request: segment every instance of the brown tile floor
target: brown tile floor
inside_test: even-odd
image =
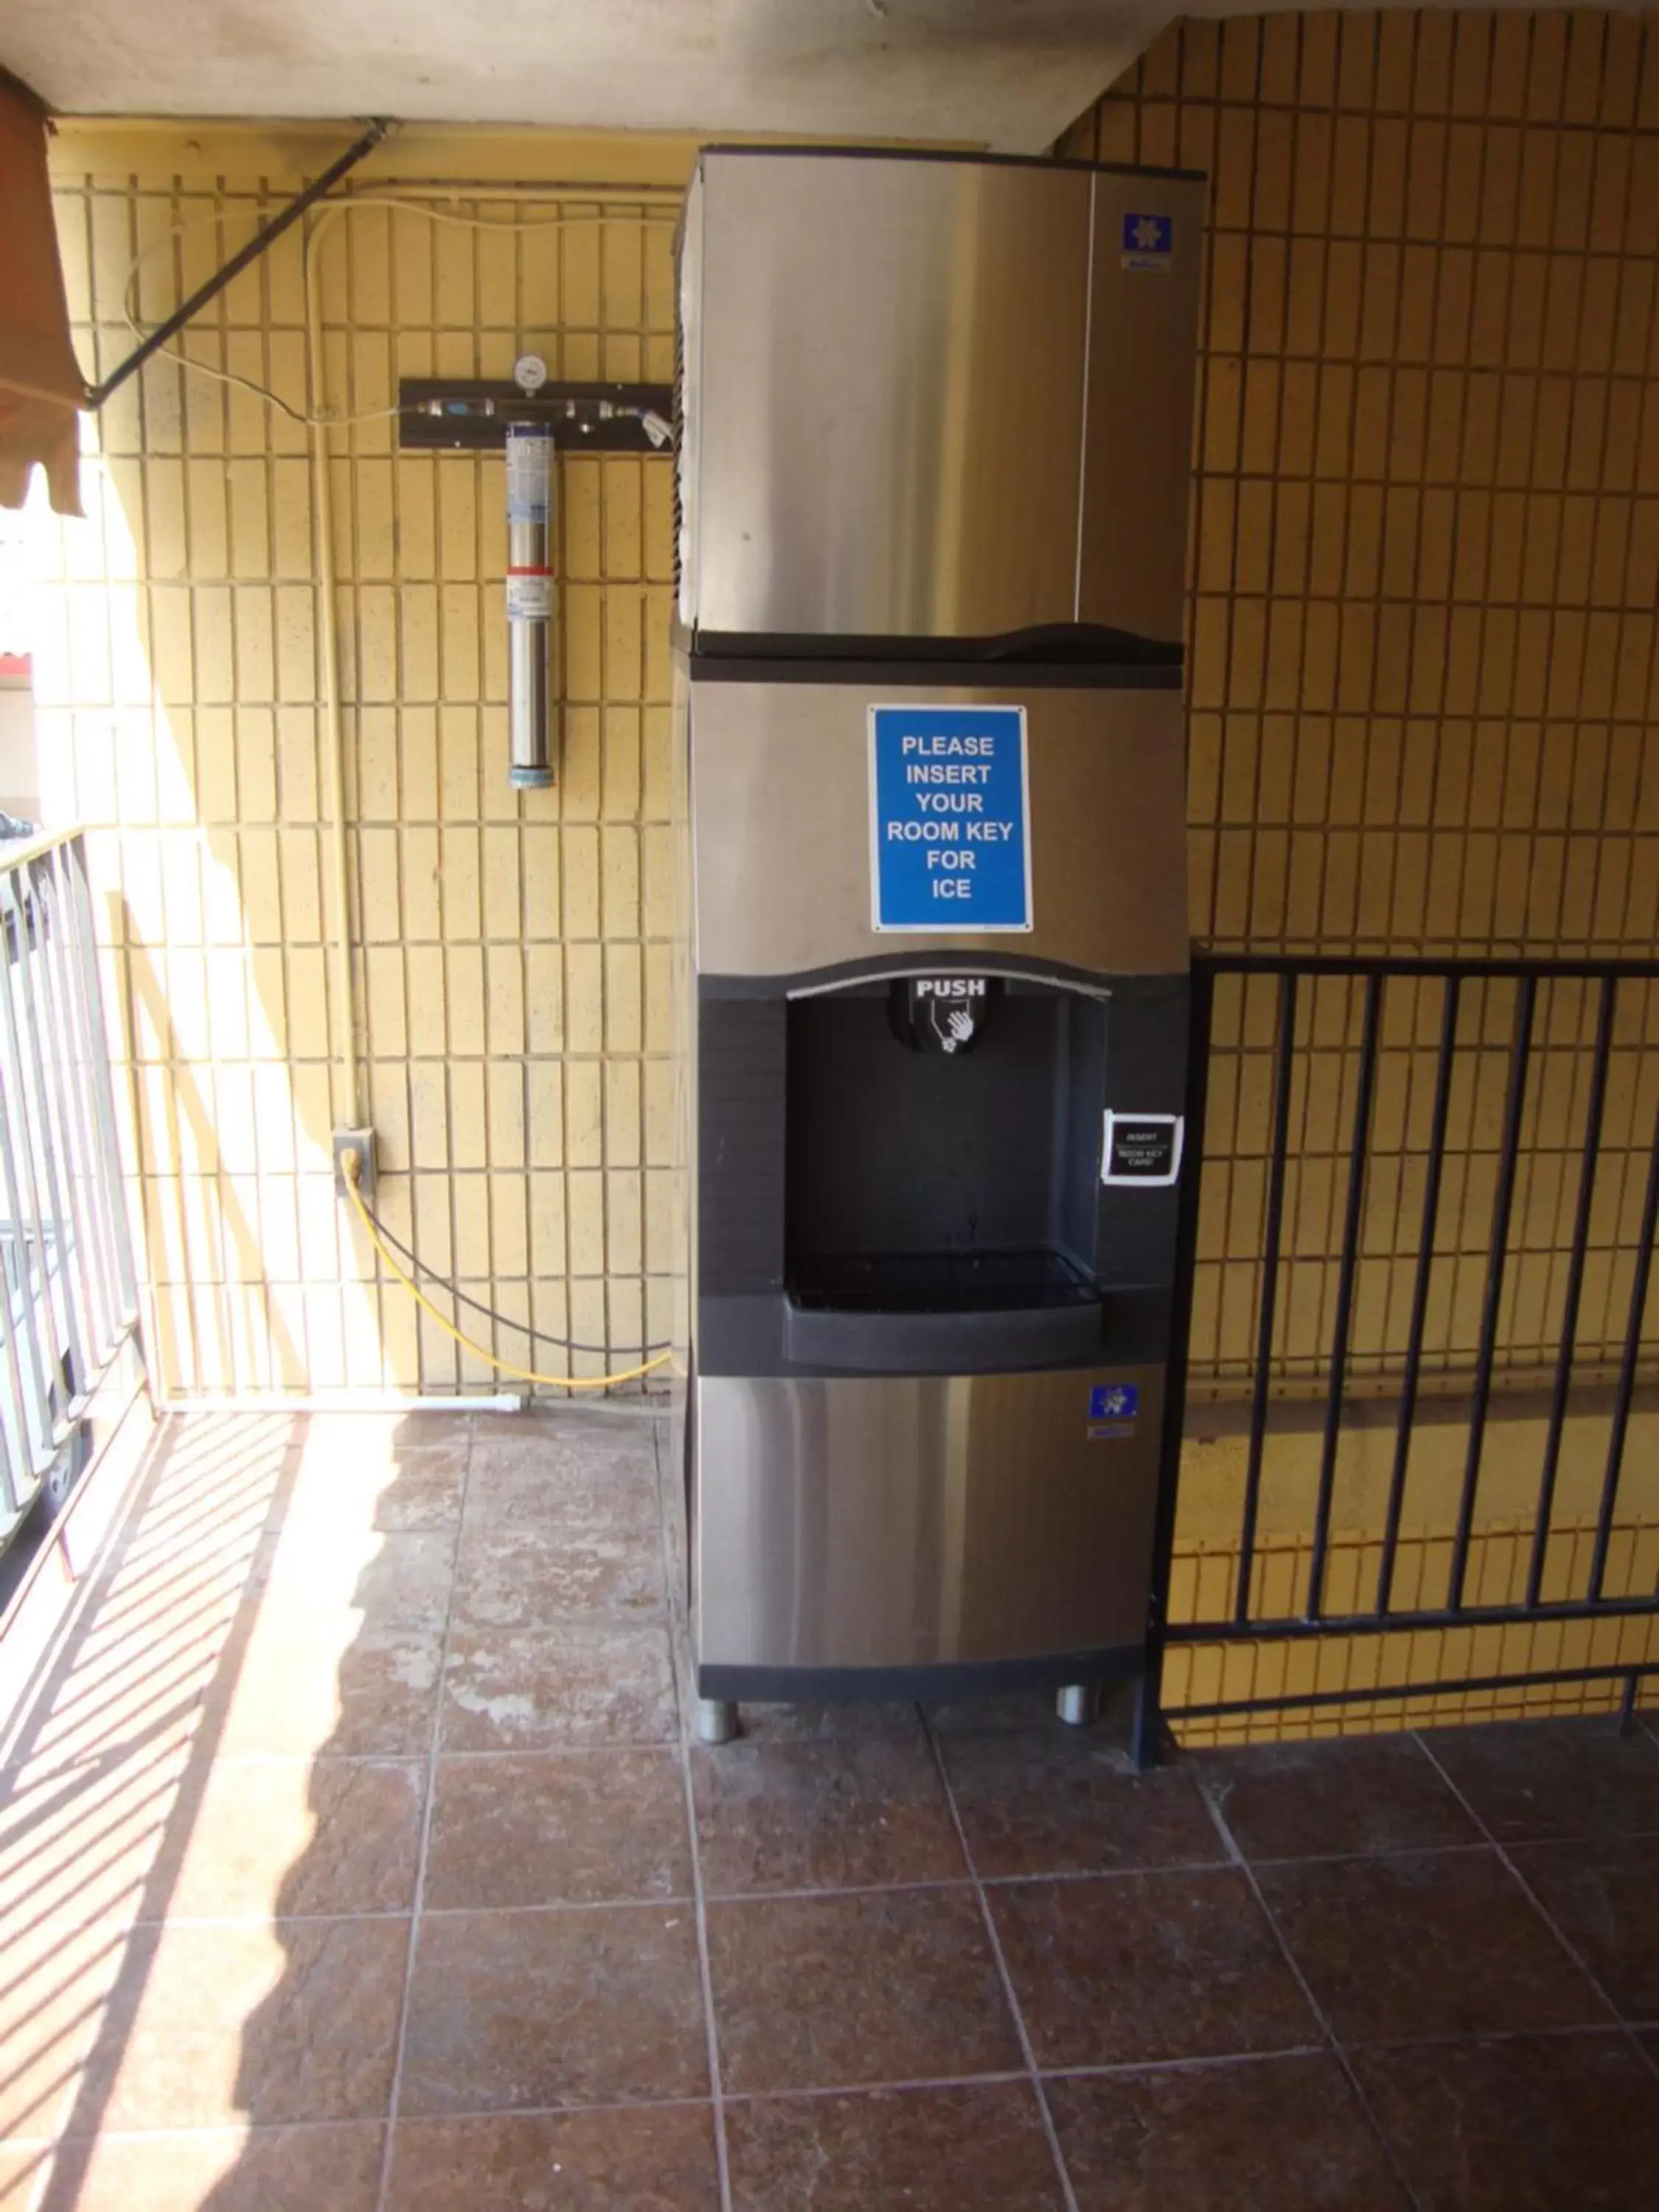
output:
[[[173,1423],[61,1644],[0,1739],[0,2208],[136,2212],[1610,2212],[1659,2200],[1659,1741],[1589,1723],[1347,1741],[1212,1756],[1135,1778],[1102,1730],[1066,1732],[1036,1699],[944,1711],[753,1711],[744,1739],[717,1753],[688,1745],[676,1528],[649,1420],[619,1413]]]

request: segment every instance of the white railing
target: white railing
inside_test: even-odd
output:
[[[0,1551],[5,1547],[66,1455],[75,1451],[85,1412],[117,1358],[136,1338],[138,1302],[116,1133],[115,1110],[82,836],[74,830],[0,847]]]

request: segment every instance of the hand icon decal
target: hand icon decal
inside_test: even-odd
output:
[[[979,976],[962,979],[929,977],[894,983],[889,1016],[895,1035],[915,1048],[956,1055],[973,1050],[977,1043],[987,1013],[988,981]]]
[[[972,1012],[963,1006],[953,1006],[945,1012],[936,1000],[929,1008],[930,1024],[939,1041],[939,1047],[945,1054],[953,1054],[963,1048],[971,1042],[975,1031],[975,1023]]]

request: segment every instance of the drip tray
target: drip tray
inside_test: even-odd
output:
[[[1049,1249],[933,1253],[817,1255],[797,1261],[790,1286],[791,1299],[803,1310],[915,1315],[1053,1309],[1098,1303],[1099,1291],[1093,1282],[1065,1255]]]
[[[1063,1254],[1049,1249],[940,1253],[815,1255],[796,1261],[786,1307],[785,1350],[791,1362],[811,1367],[884,1372],[983,1372],[1085,1363],[1097,1354],[1101,1337],[1101,1290]]]

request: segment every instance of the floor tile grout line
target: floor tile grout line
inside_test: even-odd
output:
[[[440,1748],[440,1759],[446,1765],[485,1765],[501,1762],[567,1761],[576,1762],[612,1757],[618,1753],[650,1753],[671,1760],[678,1757],[678,1743],[672,1735],[653,1738],[612,1737],[580,1741],[560,1741],[492,1749]],[[666,1623],[656,1623],[652,1626],[663,1629]]]
[[[1288,2058],[1328,2056],[1323,2043],[1286,2046],[1258,2052],[1214,2054],[1192,2058],[1041,2067],[1000,2069],[975,2074],[875,2079],[758,2091],[727,2093],[727,2103],[775,2103],[795,2100],[911,2093],[1008,2085],[1029,2085],[1034,2078],[1042,2083],[1083,2078],[1105,2078],[1231,2068]]]
[[[1167,1875],[1189,1875],[1231,1870],[1236,1862],[1223,1850],[1212,1859],[1151,1861],[1145,1863],[981,1876],[988,1887],[1004,1887],[1016,1883],[1061,1882]],[[1393,1846],[1376,1851],[1355,1851],[1245,1856],[1256,1867],[1274,1868],[1334,1864],[1406,1856],[1447,1856],[1478,1852],[1486,1846],[1480,1838],[1455,1844]]]
[[[681,1668],[690,1653],[681,1645],[681,1620],[676,1603],[676,1559],[671,1536],[666,1480],[661,1443],[663,1431],[660,1418],[653,1423],[650,1433],[653,1463],[656,1474],[659,1515],[659,1542],[665,1590],[669,1605],[668,1644],[678,1731],[678,1747],[692,1881],[694,1929],[697,1952],[720,2212],[733,2212],[725,2101],[708,1936],[707,1900],[703,1881],[689,1736],[689,1690]]]
[[[903,2094],[1028,2084],[1030,2072],[1024,2066],[971,2074],[860,2080],[778,2089],[722,2091],[725,2105],[766,2105],[889,2094]],[[1044,2084],[1071,2080],[1119,2079],[1243,2069],[1295,2059],[1331,2057],[1330,2047],[1322,2041],[1260,2051],[1158,2060],[1059,2065],[1038,2069]],[[660,2096],[584,2100],[551,2105],[477,2107],[408,2118],[402,2124],[446,2125],[642,2111],[712,2109],[708,2096]],[[1591,2023],[1551,2029],[1495,2031],[1485,2034],[1383,2039],[1358,2047],[1380,2050],[1453,2049],[1475,2043],[1612,2039],[1620,2035],[1618,2023]],[[239,2132],[234,2123],[223,2121],[196,2126],[100,2130],[96,2140],[125,2142],[192,2140]],[[316,2134],[384,2127],[387,2123],[370,2118],[255,2122],[240,2130],[245,2136]],[[49,2151],[84,2136],[20,2135],[0,2138],[0,2148]]]
[[[880,1892],[981,1887],[992,1891],[1009,1888],[1196,1877],[1234,1871],[1236,1862],[1224,1853],[1209,1859],[1153,1861],[1143,1865],[1121,1865],[990,1875],[979,1872],[881,1882],[835,1883],[709,1892],[711,1902],[741,1904],[868,1894]],[[1418,1851],[1408,1847],[1380,1853],[1357,1852],[1255,1860],[1254,1865],[1273,1869],[1334,1864],[1419,1856],[1474,1855],[1488,1849],[1483,1840]]]
[[[1443,2032],[1421,2035],[1370,2036],[1350,2039],[1346,2049],[1386,2051],[1462,2046],[1475,2043],[1495,2043],[1620,2036],[1628,2025],[1617,2018],[1567,2023],[1553,2026]],[[1659,2023],[1631,2022],[1638,2033],[1648,2033]]]
[[[1294,2057],[1332,2056],[1331,2046],[1323,2043],[1293,2045],[1252,2051],[1201,2055],[1194,2057],[1054,2067],[1043,2069],[1045,2079],[1079,2076],[1120,2076],[1237,2067]],[[1386,2051],[1464,2047],[1473,2043],[1510,2042],[1614,2037],[1620,2032],[1618,2022],[1579,2023],[1551,2028],[1496,2030],[1478,2033],[1449,2033],[1433,2036],[1364,2039],[1339,2048]]]
[[[708,1903],[741,1907],[939,1890],[968,1890],[975,1886],[969,1875],[878,1882],[738,1890],[708,1890],[706,1893]]]
[[[312,1754],[301,1752],[276,1752],[253,1749],[231,1751],[215,1759],[216,1771],[239,1771],[313,1769],[323,1757],[333,1767],[420,1767],[424,1762],[425,1754],[418,1752],[350,1752],[329,1754]]]
[[[918,1707],[918,1713],[964,1862],[972,1881],[975,1896],[1015,2031],[1060,2186],[1066,2212],[1079,2212],[1078,2201],[1046,2089],[984,1885],[980,1879],[942,1748],[927,1714]]]
[[[1330,2052],[1341,2070],[1406,2200],[1418,2212],[1424,2212],[1423,2203],[1377,2114],[1326,2010],[1319,2002],[1263,1892],[1255,1871],[1239,1846],[1223,1811],[1210,1791],[1200,1784],[1200,1794],[1231,1861],[1245,1880],[1285,1963],[1301,1990]]]
[[[623,1751],[659,1752],[671,1757],[678,1754],[678,1730],[656,1736],[616,1736],[599,1741],[556,1741],[491,1748],[443,1747],[440,1755],[445,1762],[484,1762],[518,1759],[580,1757]],[[249,1750],[229,1753],[215,1765],[256,1765],[263,1763],[337,1766],[356,1764],[422,1764],[427,1754],[418,1751],[331,1751],[324,1747],[313,1753]],[[41,1787],[52,1782],[65,1782],[88,1768],[110,1765],[109,1753],[80,1754],[60,1765],[29,1760],[0,1772],[0,1783],[29,1774]],[[845,1734],[824,1734],[809,1738],[761,1738],[760,1743],[865,1741],[872,1739],[861,1731]],[[638,1624],[640,1630],[673,1635],[673,1620],[660,1618]],[[392,1632],[434,1637],[441,1632],[429,1629]],[[507,1629],[495,1632],[507,1636],[534,1632]]]
[[[1601,1980],[1548,1911],[1506,1848],[1441,1762],[1419,1730],[1412,1731],[1422,1750],[1486,1838],[1489,1845],[1566,1956],[1572,1961],[1611,2016],[1608,2023],[1622,2029],[1638,2061],[1655,2079],[1659,2079],[1659,2055],[1650,2051],[1620,2006],[1615,2005]]]
[[[125,1936],[173,1927],[196,1929],[241,1930],[408,1921],[411,1913],[408,1905],[331,1911],[171,1915],[161,1918],[66,1920],[48,1914],[30,1923],[32,1928],[67,1936],[100,1933]],[[422,1921],[521,1916],[589,1915],[686,1906],[694,1901],[690,1889],[653,1895],[630,1895],[599,1899],[557,1899],[520,1903],[422,1906]]]
[[[915,2094],[951,2090],[1028,2085],[1030,2077],[1027,2069],[1023,2066],[972,2074],[913,2076],[726,2093],[729,2104],[763,2105],[891,2094]]]
[[[1258,2051],[1205,2054],[1175,2058],[1090,2063],[1051,2067],[1042,2069],[1044,2080],[1138,2078],[1142,2075],[1222,2070],[1307,2057],[1328,2057],[1328,2046],[1322,2042],[1296,2044]]]
[[[390,2124],[383,2118],[333,2118],[313,2120],[238,2124],[230,2120],[204,2126],[99,2130],[96,2136],[0,2138],[0,2148],[52,2151],[71,2142],[140,2143],[196,2141],[235,2135],[244,2145],[250,2138],[388,2130]],[[437,2129],[488,2123],[507,2126],[527,2119],[581,2118],[599,2114],[709,2110],[710,2100],[702,2096],[669,2096],[539,2105],[491,2106],[404,2117],[401,2127],[428,2126]]]
[[[453,1559],[441,1639],[432,1719],[426,1756],[426,1781],[405,1955],[402,1997],[395,2038],[380,2175],[375,2198],[377,2212],[386,2212],[389,2202],[404,2072],[437,1788],[437,1767],[445,1706],[445,1693],[457,1577]],[[476,1443],[476,1431],[469,1430],[462,1477],[460,1512],[464,1515]]]
[[[391,1905],[332,1911],[169,1914],[160,1919],[95,1914],[84,1918],[47,1913],[31,1921],[33,1927],[65,1935],[102,1932],[125,1936],[165,1927],[204,1929],[244,1929],[408,1920],[410,1906]],[[585,1915],[653,1910],[695,1904],[695,1888],[654,1893],[628,1893],[597,1898],[563,1897],[439,1905],[423,1900],[420,1914],[422,1921],[521,1916]],[[973,1889],[980,1885],[967,1876],[854,1885],[727,1892],[705,1890],[705,1903],[739,1908],[875,1896]],[[982,1884],[988,1889],[1079,1886],[1097,1880],[1193,1878],[1232,1872],[1228,1863],[1206,1862],[1194,1866],[1117,1870],[1104,1875],[1091,1875],[1000,1877]]]

